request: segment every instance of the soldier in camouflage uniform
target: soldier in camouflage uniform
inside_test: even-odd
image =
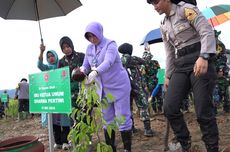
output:
[[[215,112],[217,115],[218,111],[217,110],[221,102],[220,99],[219,88],[218,84],[216,84],[213,91],[213,98],[212,96],[213,100],[213,105],[215,108]]]
[[[227,62],[227,58],[225,54],[226,53],[226,49],[224,44],[219,40],[219,36],[221,33],[221,31],[218,31],[214,30],[215,33],[216,43],[217,54],[215,60],[216,70],[218,74],[217,85],[218,85],[220,100],[220,102],[223,102],[223,108],[224,112],[230,112],[230,108],[229,93],[228,91],[229,83],[227,78],[229,69],[228,70]]]
[[[59,43],[62,50],[63,51],[65,51],[64,50],[63,46],[66,45],[72,49],[72,52],[69,54],[67,54],[63,52],[65,55],[59,60],[59,63],[58,68],[63,68],[61,67],[69,66],[70,70],[70,76],[74,68],[80,67],[82,65],[84,58],[84,53],[78,52],[77,53],[74,49],[74,46],[71,39],[69,37],[65,36],[61,38]],[[73,78],[71,78],[70,82],[71,90],[71,94],[72,106],[76,108],[76,100],[78,95],[79,89],[79,87],[80,83],[78,82],[73,80]]]
[[[73,70],[73,69],[81,66],[83,62],[85,54],[83,53],[77,52],[74,50],[74,46],[72,41],[69,37],[65,36],[61,38],[59,42],[60,47],[64,55],[59,61],[58,66],[58,68],[60,68],[68,66],[70,71],[70,76]],[[72,108],[81,109],[78,107],[76,102],[78,94],[80,87],[80,83],[76,81],[71,77],[70,82],[71,98],[71,102]],[[64,129],[62,129],[62,133],[63,137],[65,133],[66,137],[69,134],[70,130],[70,128],[65,127],[65,132],[63,131]],[[75,125],[77,122],[76,117],[72,119],[71,120],[71,125]],[[68,149],[70,145],[66,145],[66,149]],[[56,128],[53,129],[60,130],[61,130],[61,129],[56,127]],[[64,147],[64,144],[63,145]]]
[[[131,57],[133,48],[131,44],[127,43],[123,43],[125,44],[120,45],[118,49],[121,54],[122,52],[122,56],[121,58],[123,66],[125,67],[129,75],[131,82],[132,89],[131,92],[131,104],[134,98],[138,108],[140,111],[140,116],[144,123],[144,127],[145,131],[144,130],[144,135],[150,137],[154,135],[154,133],[152,129],[151,128],[150,115],[149,117],[148,106],[147,93],[144,88],[143,81],[140,69],[142,64],[143,65],[145,63],[143,59],[140,58],[135,56],[132,56]]]
[[[224,75],[227,76],[228,72],[227,59],[226,54],[225,56],[226,50],[225,46],[222,42],[222,41],[219,40],[219,36],[221,33],[221,31],[218,31],[214,30],[215,34],[216,42],[216,47],[217,53],[215,59],[216,70],[219,71],[217,70],[221,67],[224,71]]]
[[[227,90],[228,90],[229,82],[224,74],[224,67],[219,67],[218,72],[217,70],[218,74],[217,82],[218,88],[218,92],[220,100],[220,102],[224,103],[223,104],[223,111],[227,113],[230,112],[230,107],[229,94]]]
[[[157,60],[152,60],[153,56],[150,51],[149,48],[145,48],[145,50],[142,57],[145,61],[144,77],[146,92],[147,90],[149,97],[153,90],[157,85],[158,81],[157,74],[159,68],[160,70],[160,66]],[[161,113],[162,111],[163,100],[162,97],[162,90],[159,90],[155,97],[150,101],[151,104],[154,112],[157,113]]]

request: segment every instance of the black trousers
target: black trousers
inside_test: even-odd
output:
[[[18,99],[19,103],[18,112],[23,112],[21,111],[28,112],[29,112],[29,99]]]
[[[64,143],[68,143],[67,137],[70,131],[70,127],[68,126],[61,126],[53,124],[53,131],[54,135],[55,143],[61,145]]]
[[[206,147],[215,146],[213,147],[218,147],[218,129],[215,116],[215,111],[212,102],[212,94],[215,83],[216,78],[216,74],[214,66],[210,62],[209,65],[208,71],[206,74],[199,77],[196,77],[193,72],[193,66],[192,62],[188,63],[184,63],[187,61],[184,57],[181,61],[180,58],[177,62],[181,64],[177,64],[176,69],[171,78],[169,82],[169,86],[166,93],[165,100],[163,104],[164,112],[179,142],[182,143],[190,140],[190,134],[180,109],[183,101],[188,94],[191,88],[194,95],[194,100],[195,110],[197,118],[198,123],[199,123],[202,134],[202,139],[205,143]],[[198,56],[194,56],[194,60],[195,62]]]

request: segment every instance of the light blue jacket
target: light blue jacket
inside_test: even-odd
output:
[[[46,59],[48,64],[44,64],[42,60],[38,60],[38,65],[37,63],[38,68],[42,71],[47,71],[52,69],[56,69],[58,66],[58,57],[57,53],[53,50],[49,50],[49,51],[47,51],[46,55]],[[59,125],[62,126],[70,126],[70,119],[67,114],[53,114],[52,116],[53,120],[53,124]],[[53,64],[49,63],[48,58],[47,56],[50,51],[53,54],[54,54],[55,58],[55,63]],[[47,113],[42,113],[42,124],[43,126],[47,125],[47,119],[48,121]]]
[[[37,67],[42,71],[47,71],[52,69],[56,69],[58,66],[58,61],[59,61],[57,53],[53,50],[48,50],[50,51],[47,51],[46,55],[46,59],[48,64],[44,64],[42,60],[38,60]],[[47,58],[48,53],[52,53],[55,57],[55,63],[51,64],[48,60],[48,56]]]

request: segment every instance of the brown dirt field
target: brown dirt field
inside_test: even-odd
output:
[[[47,128],[41,127],[40,116],[36,115],[33,119],[29,119],[22,121],[17,122],[16,120],[10,119],[0,119],[0,141],[10,138],[25,135],[31,135],[39,137],[39,139],[45,146],[47,152],[49,152],[48,133]],[[144,129],[143,128],[143,124],[137,115],[133,115],[135,116],[135,127],[141,130],[133,135],[132,144],[132,152],[164,152],[164,136],[166,125],[165,119],[162,115],[158,115],[152,116],[152,120],[151,123],[152,127],[156,132],[156,136],[152,137],[145,137],[143,134]],[[220,137],[220,152],[230,152],[230,114],[221,114],[217,116],[217,120],[219,129]],[[195,118],[195,114],[192,112],[185,114],[185,118],[192,136],[193,152],[205,152],[204,144],[201,139],[201,134]],[[118,152],[122,152],[123,147],[120,135],[118,131],[117,133],[116,140]],[[169,136],[169,142],[174,137],[171,130]],[[94,146],[93,149],[95,149],[96,142],[94,137],[93,139]],[[101,134],[103,140],[103,135],[101,132]]]

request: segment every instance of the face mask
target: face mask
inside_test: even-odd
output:
[[[51,64],[55,62],[55,58],[51,57],[50,59],[49,57],[49,61]]]

